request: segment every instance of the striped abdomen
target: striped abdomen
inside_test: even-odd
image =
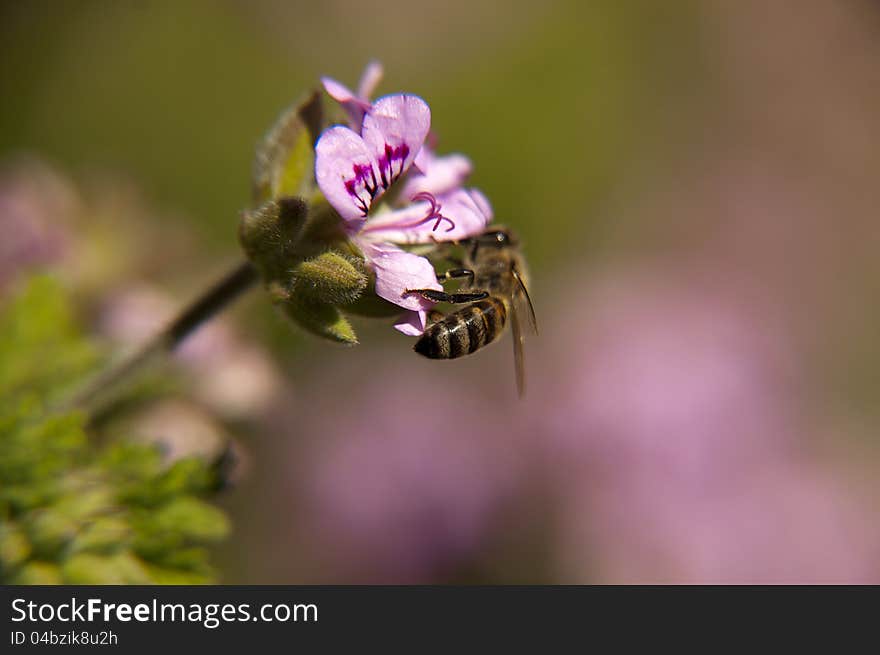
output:
[[[414,347],[415,351],[426,357],[434,359],[453,359],[472,353],[496,339],[502,332],[507,320],[507,307],[501,299],[490,296],[465,307],[428,326]]]

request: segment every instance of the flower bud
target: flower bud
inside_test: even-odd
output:
[[[296,258],[296,249],[301,237],[308,214],[308,208],[304,200],[297,197],[286,197],[281,199],[268,201],[256,209],[243,211],[239,228],[239,238],[248,257],[257,267],[266,280],[282,277]]]
[[[362,264],[353,258],[349,259],[336,251],[329,251],[301,263],[293,269],[290,287],[292,294],[308,302],[335,305],[347,305],[357,300],[367,286],[368,277]]]

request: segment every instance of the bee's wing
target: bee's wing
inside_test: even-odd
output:
[[[527,306],[529,321],[531,327],[534,334],[538,335],[538,330],[535,312],[527,289],[522,278],[516,268],[512,268],[512,273],[518,284],[520,294],[515,294],[514,302],[518,298],[516,297],[521,296]]]
[[[517,387],[520,397],[524,397],[525,389],[524,337],[519,317],[519,307],[524,303],[532,331],[537,335],[538,331],[535,313],[526,287],[518,271],[513,267],[512,273],[518,285],[518,291],[514,293],[511,305],[511,320]]]
[[[524,365],[523,334],[515,299],[510,308],[513,345],[517,388],[519,397],[522,398],[525,393],[525,369]]]

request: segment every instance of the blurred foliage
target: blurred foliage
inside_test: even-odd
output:
[[[133,583],[205,583],[215,580],[205,547],[225,537],[229,528],[225,515],[203,499],[219,486],[216,473],[205,461],[189,458],[167,465],[158,448],[117,439],[98,440],[89,432],[82,412],[53,412],[73,387],[99,363],[98,351],[78,333],[69,305],[58,283],[47,277],[37,277],[0,310],[0,432],[0,582],[34,584],[69,583],[92,584]]]

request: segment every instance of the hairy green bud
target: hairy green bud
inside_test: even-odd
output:
[[[308,205],[299,197],[286,197],[278,200],[269,200],[255,210],[245,210],[242,214],[239,229],[239,238],[248,257],[258,268],[265,279],[277,278],[284,275],[291,262],[297,259],[296,251],[304,229],[308,215]]]
[[[361,262],[354,258],[347,258],[339,252],[329,251],[301,263],[293,269],[290,284],[291,294],[311,303],[325,303],[333,305],[346,305],[354,302],[360,297],[368,283],[368,276]]]

